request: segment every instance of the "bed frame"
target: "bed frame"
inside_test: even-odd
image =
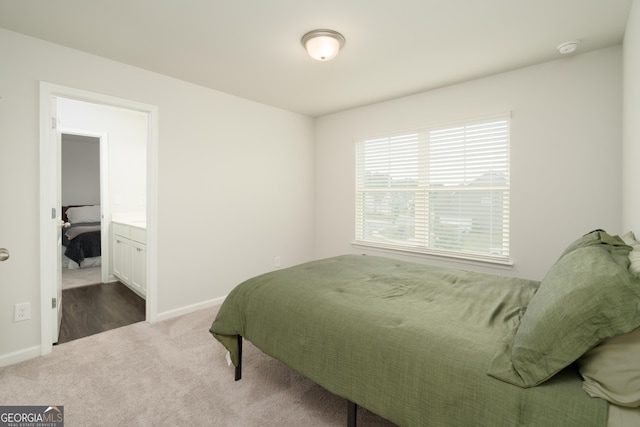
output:
[[[347,427],[356,427],[357,421],[357,404],[351,401],[347,401]],[[237,366],[235,368],[235,381],[239,381],[242,377],[242,356],[243,338],[241,335],[237,335],[238,356],[239,358]]]

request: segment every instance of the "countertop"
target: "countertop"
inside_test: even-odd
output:
[[[147,230],[146,229],[146,221],[144,220],[114,220],[111,222],[138,228]]]

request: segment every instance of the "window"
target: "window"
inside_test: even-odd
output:
[[[502,263],[509,263],[509,117],[505,115],[473,122],[423,129],[419,131],[379,137],[356,142],[356,244],[430,254]]]

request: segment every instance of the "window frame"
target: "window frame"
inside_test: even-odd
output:
[[[510,247],[510,211],[511,189],[510,181],[511,167],[510,151],[511,141],[511,113],[507,112],[493,115],[428,126],[403,132],[390,132],[355,140],[356,159],[355,178],[355,209],[354,246],[386,251],[463,261],[469,261],[493,264],[501,266],[512,266]],[[503,122],[504,133],[495,132],[501,136],[491,143],[498,147],[499,154],[494,155],[503,159],[498,162],[501,172],[495,172],[490,165],[486,171],[476,168],[475,172],[475,181],[486,175],[499,175],[499,184],[472,187],[471,181],[468,176],[451,188],[458,190],[445,190],[446,186],[436,187],[433,183],[433,174],[428,166],[434,161],[430,152],[433,143],[430,135],[437,131],[458,128],[466,129],[472,126]],[[442,220],[433,220],[435,209],[428,205],[434,194],[445,191],[449,193],[460,192],[476,198],[483,194],[489,194],[492,199],[497,198],[496,204],[482,210],[480,216],[490,222],[484,233],[489,236],[490,242],[485,251],[439,247],[434,243],[438,231],[434,231],[436,223],[441,226]],[[379,189],[365,184],[367,173],[363,150],[364,144],[387,140],[390,148],[394,138],[407,139],[413,135],[417,140],[418,148],[413,150],[418,158],[413,161],[418,163],[418,172],[407,173],[406,181],[417,180],[417,185],[397,188],[393,183],[393,178],[389,178],[387,186],[381,185]],[[392,237],[387,241],[368,240],[365,229],[370,218],[365,218],[371,205],[372,195],[377,192],[388,198],[396,197],[405,192],[419,194],[420,203],[411,202],[413,206],[413,237],[406,239],[412,243],[394,243]],[[468,205],[463,212],[470,217],[472,210]],[[495,248],[491,246],[494,236],[500,245]],[[369,183],[373,182],[370,177],[375,174],[369,169]],[[464,147],[469,143],[465,132]],[[416,212],[423,212],[417,215],[421,219],[415,219]],[[398,207],[389,202],[388,207]],[[495,210],[501,215],[493,215]],[[398,168],[392,172],[398,174]],[[389,168],[394,167],[391,161]],[[496,224],[496,232],[492,227]]]

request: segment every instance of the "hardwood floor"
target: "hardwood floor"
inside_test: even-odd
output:
[[[59,344],[145,320],[145,300],[136,294],[119,281],[111,283],[92,285],[63,290],[62,303],[62,319],[58,343]]]

